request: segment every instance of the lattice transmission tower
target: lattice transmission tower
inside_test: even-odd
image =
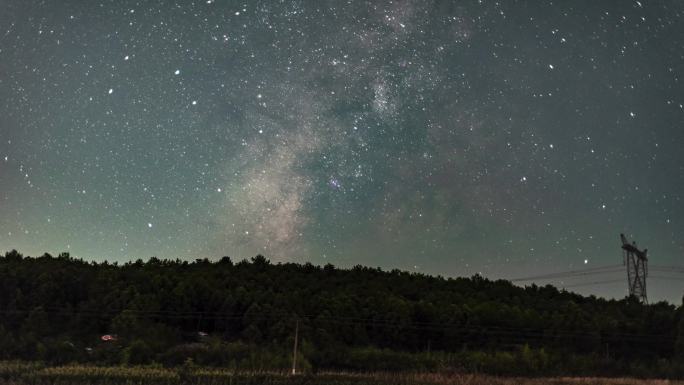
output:
[[[622,240],[623,262],[627,268],[627,275],[629,292],[630,296],[634,296],[639,299],[642,303],[647,303],[646,279],[648,274],[647,257],[647,248],[642,251],[637,248],[636,242],[629,243],[624,234],[620,234],[621,242]]]

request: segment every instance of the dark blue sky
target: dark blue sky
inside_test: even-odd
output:
[[[475,274],[507,278],[622,263],[618,233],[624,232],[649,249],[652,265],[684,265],[684,211],[680,195],[684,186],[684,91],[680,78],[684,69],[684,5],[679,1],[467,2],[437,1],[200,1],[62,1],[0,0],[0,219],[0,250],[17,249],[27,254],[68,251],[80,258],[121,261],[152,257],[185,258],[230,256],[239,259],[261,253],[274,260],[399,268],[449,276]],[[651,276],[649,297],[680,302],[684,282]],[[578,292],[623,297],[627,282],[574,287]],[[560,286],[622,278],[623,273],[549,281]]]

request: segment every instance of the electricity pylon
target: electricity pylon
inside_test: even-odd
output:
[[[628,287],[630,296],[634,296],[639,299],[642,303],[647,303],[646,280],[648,272],[647,260],[647,248],[642,251],[637,248],[636,242],[629,243],[624,234],[619,234],[622,242],[623,258],[623,262],[627,267]]]

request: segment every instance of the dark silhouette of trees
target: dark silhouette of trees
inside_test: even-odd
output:
[[[664,302],[644,306],[633,298],[618,300],[585,297],[549,286],[518,287],[505,280],[492,281],[478,275],[471,278],[443,278],[395,270],[388,272],[360,265],[347,270],[308,264],[272,263],[262,255],[236,263],[226,256],[214,262],[204,258],[192,262],[154,258],[121,264],[86,262],[62,252],[57,258],[47,254],[32,259],[13,250],[0,257],[0,359],[44,360],[57,363],[70,361],[137,364],[156,362],[168,365],[182,365],[189,357],[195,364],[257,369],[288,367],[295,323],[298,319],[303,368],[362,370],[433,369],[456,368],[506,374],[554,373],[597,374],[651,373],[672,377],[684,374],[684,310]]]

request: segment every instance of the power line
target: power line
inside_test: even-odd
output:
[[[684,272],[684,266],[664,265],[649,265],[649,269],[664,269],[675,270]]]
[[[564,288],[587,286],[606,284],[613,283],[624,282],[624,279],[612,279],[610,280],[606,280],[587,282],[578,283],[566,285],[560,285]],[[656,275],[649,275],[648,278],[651,279],[663,279],[668,280],[679,281],[684,282],[684,277],[672,277]]]
[[[362,325],[374,328],[392,328],[441,331],[448,329],[453,333],[508,334],[525,333],[527,335],[548,337],[547,331],[552,331],[555,336],[594,336],[596,334],[566,329],[551,329],[507,326],[475,325],[465,325],[458,323],[420,322],[412,321],[406,322],[395,319],[381,319],[344,316],[302,315],[297,315],[287,312],[259,313],[255,314],[225,313],[202,311],[204,312],[190,312],[193,314],[177,314],[181,317],[194,320],[200,317],[204,320],[243,320],[247,318],[253,321],[290,320],[294,317],[314,321],[353,325]],[[630,338],[669,338],[669,335],[657,334],[615,333],[608,333],[609,335]],[[53,310],[45,312],[71,316],[84,314],[103,317],[108,315],[93,311],[58,312]],[[136,311],[137,317],[154,316],[155,311],[141,311]],[[0,312],[5,314],[18,313],[31,313],[27,310],[5,310]],[[163,314],[160,318],[178,318],[171,314]]]
[[[650,269],[651,271],[655,271],[665,273],[680,274],[684,274],[684,270],[679,270],[663,268],[655,267],[651,267]]]
[[[587,286],[597,285],[610,283],[625,282],[624,278],[620,279],[615,279],[609,280],[597,281],[581,283],[567,285],[563,285],[564,288],[574,287]]]
[[[677,281],[684,282],[684,277],[677,277],[659,276],[650,276],[647,278],[653,278],[660,279]]]
[[[525,277],[510,279],[510,282],[518,282],[536,280],[540,280],[560,278],[575,276],[591,275],[618,272],[624,271],[624,267],[621,265],[608,265],[604,266],[586,269],[566,271]]]
[[[396,328],[409,330],[442,331],[448,330],[452,333],[463,334],[477,334],[505,336],[510,335],[518,336],[522,333],[524,338],[551,338],[561,336],[596,336],[596,333],[591,333],[566,329],[556,329],[504,326],[476,325],[465,325],[458,323],[446,323],[405,321],[394,319],[381,319],[341,316],[307,315],[297,315],[287,312],[279,312],[250,314],[209,312],[207,311],[171,314],[154,315],[155,311],[135,311],[137,317],[153,316],[150,318],[182,318],[194,320],[200,317],[204,320],[243,320],[247,318],[254,321],[290,320],[294,317],[301,317],[310,321],[328,322],[344,325],[362,325],[374,328]],[[634,340],[671,339],[671,336],[662,334],[611,333],[604,333],[608,336]],[[108,315],[95,311],[79,311],[69,312],[63,311],[62,315],[86,314],[91,316],[103,317]],[[0,313],[30,313],[26,310],[5,310]],[[58,314],[51,310],[49,313]]]

